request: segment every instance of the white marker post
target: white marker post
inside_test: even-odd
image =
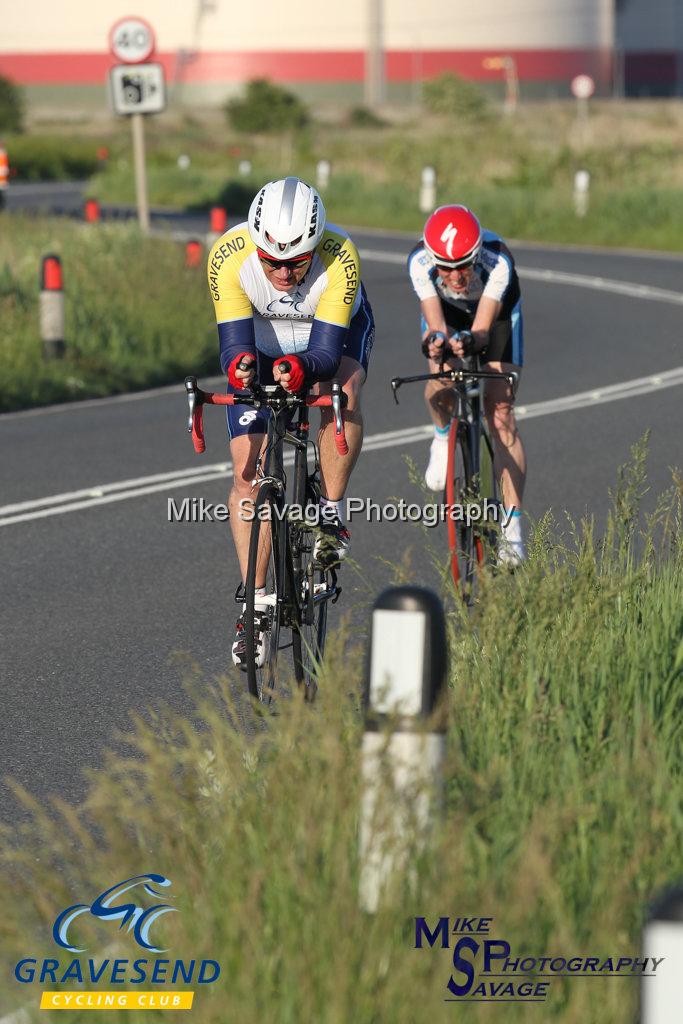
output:
[[[331,169],[331,165],[329,161],[325,159],[321,159],[316,166],[316,184],[319,189],[326,189],[329,185]]]
[[[681,979],[683,975],[683,888],[678,887],[662,893],[652,905],[643,933],[643,958],[665,958],[658,965],[654,978],[643,976],[641,983],[641,1024],[670,1024],[681,1019],[682,996],[681,991]],[[644,974],[652,974],[651,967]]]
[[[589,208],[590,174],[587,170],[583,169],[576,172],[574,180],[574,205],[576,216],[581,218],[586,216]]]
[[[435,732],[425,731],[446,683],[447,649],[444,610],[435,593],[423,588],[406,586],[386,590],[378,599],[373,608],[370,647],[364,701],[366,726],[362,746],[362,769],[363,787],[360,829],[360,850],[361,870],[359,900],[364,911],[375,913],[394,871],[406,867],[409,851],[424,848],[434,806],[440,798],[442,762],[445,750],[444,724]],[[381,730],[386,724],[396,725],[393,731]]]
[[[432,212],[436,205],[436,171],[432,166],[426,166],[421,173],[421,184],[419,196],[419,208],[422,213],[428,213]]]

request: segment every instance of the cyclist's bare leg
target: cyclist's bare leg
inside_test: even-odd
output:
[[[501,482],[503,502],[506,508],[521,508],[526,475],[526,458],[521,439],[518,432],[514,408],[514,399],[509,386],[505,381],[487,380],[485,384],[484,408],[494,447],[495,472]],[[486,364],[483,369],[507,373],[514,371],[520,373],[521,367],[505,362],[493,361]]]
[[[265,434],[247,434],[232,438],[230,445],[234,471],[233,487],[229,497],[230,521],[232,534],[239,563],[242,582],[246,580],[251,527],[250,513],[254,511],[257,493],[253,485],[256,472],[256,462],[265,440]],[[257,568],[257,586],[264,586],[267,563],[270,552],[270,531],[265,524],[261,531],[261,548]]]
[[[447,381],[426,381],[424,396],[428,411],[434,425],[442,429],[446,428],[450,423],[454,405],[454,395],[452,382]],[[428,373],[438,373],[442,368],[436,360],[428,359]],[[458,362],[446,361],[443,368],[451,368]]]
[[[348,356],[343,356],[335,379],[339,381],[348,400],[344,414],[345,432],[349,450],[348,455],[340,456],[335,446],[333,413],[331,409],[321,409],[321,424],[318,439],[320,454],[321,493],[331,501],[338,501],[343,498],[352,471],[362,448],[363,432],[363,421],[361,407],[361,392],[366,375],[361,365],[354,359]],[[319,389],[320,394],[330,394],[330,385],[326,382],[321,382],[313,392]]]

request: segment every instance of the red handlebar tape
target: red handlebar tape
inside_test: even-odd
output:
[[[230,405],[239,404],[239,396],[201,391],[198,396],[199,400],[193,412],[192,433],[193,444],[196,452],[200,454],[204,452],[206,448],[203,427],[203,404],[222,405]],[[306,405],[310,407],[330,407],[332,403],[331,396],[320,396],[305,399]],[[346,455],[349,451],[344,429],[344,424],[342,420],[342,434],[335,434],[335,445],[340,455]]]

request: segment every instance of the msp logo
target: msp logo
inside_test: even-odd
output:
[[[160,874],[152,874],[132,877],[114,886],[102,893],[90,904],[76,904],[67,908],[58,915],[53,926],[53,938],[56,943],[71,952],[84,952],[87,947],[77,947],[71,944],[68,938],[69,928],[75,920],[85,914],[90,914],[99,920],[111,922],[120,921],[119,929],[128,924],[128,932],[132,932],[136,942],[143,948],[156,953],[165,951],[150,943],[150,930],[154,921],[162,915],[172,912],[177,912],[175,908],[167,904],[158,905],[145,909],[133,902],[117,904],[118,897],[140,886],[145,893],[158,900],[163,899],[162,895],[153,888],[152,884],[165,888],[172,884],[170,880]]]
[[[426,944],[431,950],[438,942],[442,949],[452,949],[452,972],[445,983],[445,1002],[542,1002],[548,998],[553,981],[558,978],[613,977],[654,977],[664,957],[585,956],[581,955],[525,956],[514,953],[511,944],[504,938],[491,938],[492,917],[440,917],[433,928],[423,916],[415,919],[415,949],[423,949]]]
[[[188,960],[145,956],[132,960],[125,957],[114,957],[105,953],[85,959],[74,957],[67,959],[25,957],[17,962],[13,971],[16,981],[24,985],[61,985],[76,984],[79,988],[41,991],[40,1009],[192,1009],[195,991],[168,987],[183,984],[209,985],[219,980],[221,969],[216,960],[192,958]],[[148,954],[158,954],[166,951],[154,942],[158,931],[156,924],[162,916],[178,911],[167,900],[174,898],[164,891],[172,885],[172,881],[162,874],[150,873],[128,878],[99,893],[91,902],[72,904],[58,914],[51,929],[55,945],[72,954],[84,953],[87,947],[75,945],[75,922],[83,924],[89,919],[109,926],[114,924]],[[83,986],[104,983],[109,990],[87,990]],[[139,987],[146,982],[161,988],[142,992]],[[129,983],[134,989],[122,988]]]

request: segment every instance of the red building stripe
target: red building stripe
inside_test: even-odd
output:
[[[267,77],[288,82],[360,82],[364,79],[365,56],[363,51],[298,52],[201,52],[194,55],[181,52],[164,52],[153,58],[163,64],[168,82],[239,82],[255,77]],[[22,84],[102,84],[115,61],[106,53],[0,53],[0,73]],[[500,55],[503,51],[489,50],[483,51],[394,51],[386,51],[386,77],[389,82],[411,81],[451,71],[473,79],[500,81],[502,72],[484,69],[484,58]],[[611,52],[605,49],[504,50],[515,58],[519,77],[523,81],[568,81],[578,73],[589,73],[601,84],[609,83],[611,76]],[[638,54],[634,64],[663,80],[675,80],[676,56],[672,53]]]

